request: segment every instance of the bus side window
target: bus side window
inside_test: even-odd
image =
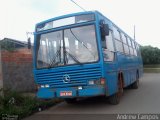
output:
[[[118,51],[122,53],[124,52],[123,47],[122,41],[121,38],[120,32],[117,28],[113,27],[114,37],[115,41],[116,51]]]
[[[114,53],[115,49],[114,51],[113,37],[112,38],[113,34],[112,36],[112,31],[109,31],[109,35],[107,36],[105,36],[105,40],[103,41],[102,42],[102,47],[103,51],[104,61],[113,61],[114,59]]]

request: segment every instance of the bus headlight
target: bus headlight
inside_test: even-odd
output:
[[[78,88],[79,90],[83,89],[82,86],[78,86]]]
[[[88,84],[91,85],[100,85],[100,79],[96,80],[92,80],[88,81]]]
[[[91,80],[87,83],[90,85],[94,85],[94,80]]]
[[[50,87],[49,84],[44,84],[46,85],[38,85],[38,89],[41,88],[49,88]]]
[[[45,88],[49,88],[50,87],[48,83],[47,85],[46,83]]]
[[[42,88],[46,87],[44,85],[40,85],[41,89]]]
[[[104,85],[105,83],[105,78],[101,78],[97,80],[89,80],[88,83],[90,85]]]

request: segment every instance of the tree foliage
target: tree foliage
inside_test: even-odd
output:
[[[6,41],[0,41],[0,45],[2,50],[5,50],[10,51],[10,52],[15,50],[15,46],[14,43],[13,43]]]
[[[143,64],[160,64],[160,49],[156,47],[148,46],[141,46],[141,53],[143,61]]]

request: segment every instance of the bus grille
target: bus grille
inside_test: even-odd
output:
[[[91,67],[89,68],[82,69],[78,69],[66,70],[66,71],[62,69],[62,70],[57,71],[55,70],[56,71],[43,72],[45,73],[41,72],[37,72],[35,78],[36,76],[36,80],[37,84],[41,84],[43,85],[48,84],[51,86],[49,87],[57,88],[68,87],[83,86],[87,85],[87,81],[90,80],[94,80],[98,79],[102,76],[101,73],[101,68],[99,67]],[[70,82],[66,83],[64,82],[63,77],[65,75],[69,75],[70,79]]]

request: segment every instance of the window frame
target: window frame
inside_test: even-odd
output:
[[[132,47],[132,42],[130,38],[128,37],[127,36],[128,46],[131,47]],[[129,43],[129,41],[130,41],[130,42]]]
[[[106,48],[103,48],[102,46],[103,56],[103,61],[106,62],[114,62],[115,60],[115,52],[116,52],[115,48],[115,44],[114,39],[113,30],[109,29],[109,33],[111,34],[113,47],[113,51],[109,49],[108,50],[106,39],[107,41],[106,37],[108,36],[105,36],[105,40]],[[104,51],[109,51],[107,52],[113,53],[113,60],[105,60],[104,53]]]
[[[40,46],[40,42],[37,42],[39,41],[40,41],[41,37],[41,35],[50,33],[58,31],[62,31],[60,30],[65,31],[66,29],[75,28],[86,26],[93,25],[94,27],[95,32],[95,36],[96,42],[95,40],[97,48],[98,57],[97,61],[91,62],[86,62],[82,63],[85,64],[98,63],[100,60],[100,53],[98,45],[98,39],[96,31],[97,27],[96,29],[96,24],[91,23],[93,24],[79,25],[75,26],[67,27],[63,29],[54,30],[47,32],[41,33],[36,35],[36,40],[37,40],[39,40],[35,42],[37,43],[36,44],[36,52],[35,50],[36,56],[35,65],[36,69],[45,69],[48,67],[38,68],[37,65],[37,58],[39,46],[38,48],[39,44]],[[61,66],[57,66],[53,68],[55,68],[59,67],[72,66],[77,65],[77,63],[73,64],[69,64]]]
[[[127,42],[127,38],[125,34],[121,32],[121,36],[122,42],[126,44],[127,45],[128,45]],[[125,38],[125,43],[124,41]]]

